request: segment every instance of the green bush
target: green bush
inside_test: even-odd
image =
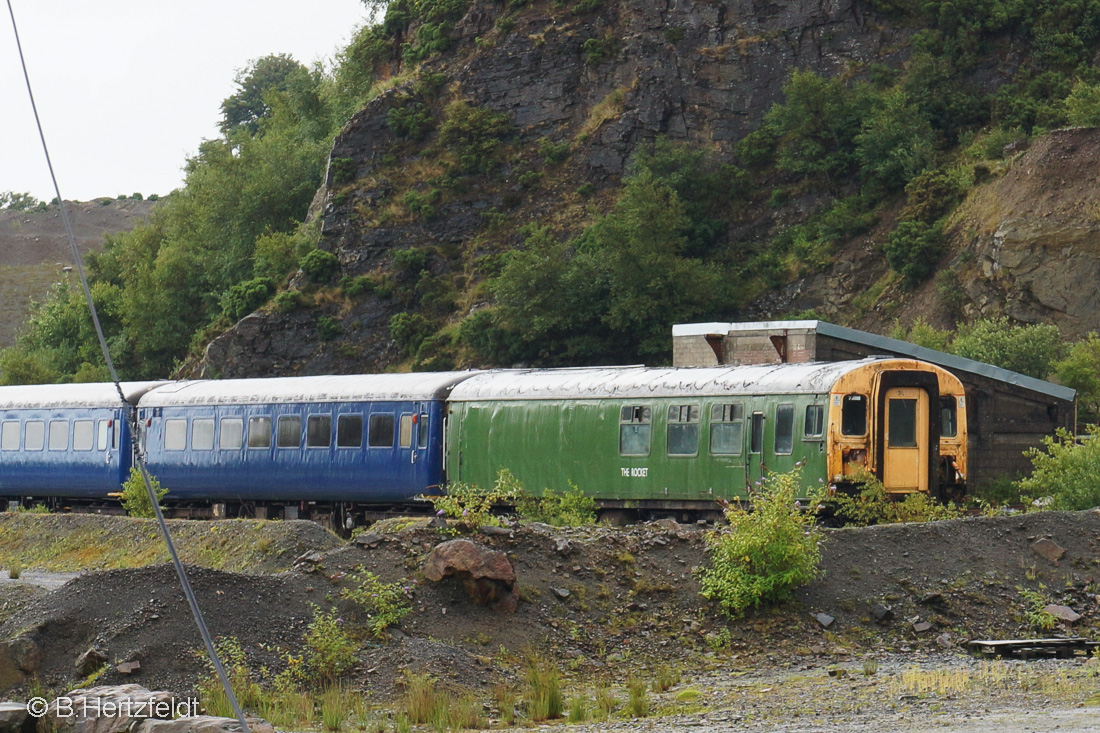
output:
[[[369,275],[364,275],[355,277],[345,277],[341,279],[340,284],[341,292],[347,297],[352,298],[370,294],[374,292],[377,284],[375,278]]]
[[[413,609],[409,600],[412,588],[404,582],[383,583],[377,575],[359,566],[350,577],[355,586],[341,590],[341,597],[354,602],[366,619],[367,626],[375,637],[382,637],[386,628],[399,624]]]
[[[323,315],[318,317],[317,322],[317,330],[318,338],[323,341],[327,341],[332,340],[343,334],[344,330],[341,322],[338,318]]]
[[[318,249],[314,249],[306,254],[300,261],[300,267],[310,280],[319,283],[323,283],[330,280],[340,267],[339,258],[333,253]]]
[[[1100,126],[1100,85],[1088,83],[1082,80],[1078,80],[1065,100],[1066,114],[1071,125],[1093,127]]]
[[[348,157],[332,158],[329,164],[334,185],[340,185],[348,184],[354,182],[357,171],[357,165],[355,159]]]
[[[1045,450],[1033,447],[1025,453],[1032,460],[1033,468],[1032,474],[1016,483],[1022,495],[1033,498],[1052,497],[1050,508],[1065,510],[1082,510],[1100,506],[1100,426],[1088,425],[1086,434],[1080,442],[1068,431],[1059,428],[1056,438],[1048,436],[1043,439]]]
[[[547,137],[540,139],[538,147],[539,154],[547,164],[554,164],[563,162],[568,158],[571,153],[571,146],[567,141],[555,142]]]
[[[507,115],[476,106],[459,99],[446,107],[445,119],[440,128],[440,140],[444,147],[457,157],[459,171],[469,173],[486,173],[497,166],[496,154],[504,137],[510,134],[512,129]]]
[[[299,291],[293,290],[289,290],[278,293],[273,300],[274,307],[277,312],[285,314],[291,313],[303,307],[303,300],[302,295]]]
[[[901,221],[895,230],[889,236],[883,248],[887,262],[894,271],[901,275],[905,286],[912,287],[927,279],[936,269],[945,249],[943,230],[939,225],[930,225],[920,221]]]
[[[569,483],[570,489],[558,492],[548,488],[544,490],[540,496],[534,496],[521,489],[516,494],[515,500],[517,513],[525,519],[555,526],[586,526],[595,524],[597,517],[595,500],[583,493],[575,484]],[[503,469],[501,473],[505,473],[508,469]]]
[[[314,605],[313,618],[308,626],[305,641],[305,670],[309,677],[315,681],[331,685],[349,671],[356,664],[358,646],[346,629],[343,619],[337,617],[334,610],[324,611]]]
[[[1067,346],[1058,327],[1052,324],[1013,325],[1004,317],[992,319],[984,319],[960,326],[952,342],[952,351],[957,355],[997,366],[1040,379],[1046,378],[1054,368],[1054,363],[1063,358],[1067,350]]]
[[[408,275],[417,275],[426,268],[430,257],[430,250],[425,247],[414,247],[405,249],[395,250],[392,252],[393,263],[396,269],[403,274]]]
[[[493,487],[485,488],[456,482],[448,485],[444,494],[430,497],[431,502],[439,515],[459,520],[472,529],[482,525],[500,526],[501,520],[491,513],[494,506],[514,503],[516,495],[522,488],[509,471],[500,471]]]
[[[1053,370],[1059,382],[1077,391],[1078,422],[1097,422],[1100,418],[1100,336],[1095,332],[1091,332],[1084,339],[1073,344],[1064,358],[1053,365]]]
[[[787,599],[796,588],[819,576],[821,532],[816,525],[816,507],[821,491],[802,487],[801,467],[790,472],[770,475],[750,494],[752,509],[747,509],[736,503],[728,505],[724,513],[730,525],[708,532],[706,542],[711,564],[699,571],[701,595],[717,602],[721,610],[732,618],[742,617],[751,609],[765,603],[774,603]],[[808,499],[811,508],[805,509],[795,505],[799,497]]]
[[[871,472],[863,471],[855,477],[854,483],[858,490],[853,493],[838,493],[835,498],[836,514],[848,524],[859,526],[867,526],[892,523],[921,522],[958,518],[962,514],[953,503],[941,504],[925,493],[918,492],[899,497],[891,496],[880,481]]]
[[[433,325],[423,316],[417,313],[409,313],[403,312],[395,314],[391,319],[389,326],[390,335],[405,354],[410,356],[416,353],[422,343],[434,330]]]
[[[275,288],[275,282],[269,277],[257,277],[231,287],[222,297],[220,303],[223,311],[231,320],[236,321],[251,313],[267,302]]]
[[[424,138],[432,131],[434,124],[430,111],[418,102],[408,102],[403,106],[391,108],[387,114],[387,126],[394,135],[416,141]]]
[[[141,473],[137,467],[131,467],[129,477],[122,485],[121,504],[130,517],[148,518],[155,518],[155,510],[150,500],[146,486]],[[162,487],[155,477],[150,476],[150,482],[158,503],[158,505],[169,492],[167,488]]]

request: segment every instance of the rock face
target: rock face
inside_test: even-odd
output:
[[[27,678],[34,675],[38,670],[42,660],[42,653],[38,646],[30,639],[24,636],[10,640],[0,645],[0,690],[7,689],[20,684]]]
[[[409,190],[426,196],[441,178],[438,160],[424,153],[437,143],[434,133],[413,145],[397,137],[388,124],[390,111],[409,104],[415,83],[403,83],[377,97],[351,118],[334,143],[323,196],[321,248],[339,256],[342,275],[354,277],[388,267],[393,250],[430,246],[439,252],[424,270],[441,277],[460,267],[458,252],[488,254],[520,244],[519,225],[550,219],[565,232],[574,231],[590,216],[574,191],[584,184],[595,192],[588,208],[608,206],[600,192],[617,185],[632,154],[657,137],[702,142],[722,158],[731,159],[734,144],[757,125],[771,105],[782,98],[781,87],[795,67],[830,74],[879,62],[898,66],[908,54],[908,29],[899,29],[858,0],[800,1],[766,4],[743,0],[699,3],[675,0],[665,3],[624,0],[582,14],[548,2],[534,2],[521,8],[476,0],[454,30],[451,50],[424,63],[420,73],[444,73],[446,101],[461,100],[506,116],[512,131],[505,143],[509,152],[493,176],[471,176],[450,188],[429,217],[393,213]],[[403,359],[389,335],[389,322],[419,285],[414,272],[407,281],[398,277],[392,297],[370,297],[329,313],[255,313],[213,342],[191,375],[233,377],[375,371]],[[537,152],[542,141],[566,145],[572,154],[550,173],[561,183],[529,190],[520,176],[546,166]],[[345,337],[322,341],[315,325],[320,314],[339,318]],[[494,232],[492,219],[506,215],[510,224]],[[501,32],[499,21],[507,13],[510,29]]]
[[[509,613],[515,610],[517,602],[514,589],[516,578],[514,568],[504,553],[492,550],[464,538],[443,543],[433,548],[423,564],[422,571],[426,579],[437,582],[448,576],[455,575],[461,579],[471,599],[480,605],[492,605],[495,609]]]
[[[24,703],[0,702],[0,733],[32,733],[36,730],[37,722],[35,718],[31,717]]]
[[[1053,322],[1069,336],[1081,336],[1100,324],[1100,294],[1094,285],[1100,278],[1100,190],[1094,184],[1100,174],[1100,128],[1076,128],[1056,131],[1044,137],[1014,160],[1011,168],[1003,177],[979,187],[962,207],[954,233],[968,248],[953,264],[960,272],[960,279],[971,304],[969,316],[1006,316],[1028,323]]]
[[[197,701],[179,697],[165,691],[151,691],[139,685],[130,684],[118,686],[105,686],[73,690],[51,702],[43,719],[61,733],[116,733],[129,730],[133,722],[145,719],[170,719],[177,714],[189,715],[197,712]]]
[[[132,733],[239,733],[241,724],[235,719],[202,715],[168,720],[148,720],[140,723],[132,729]],[[274,727],[266,721],[258,718],[246,717],[245,721],[252,733],[276,733]]]

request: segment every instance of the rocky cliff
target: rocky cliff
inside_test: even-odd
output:
[[[352,117],[336,139],[315,210],[322,231],[320,248],[338,257],[339,275],[314,283],[304,272],[295,277],[296,299],[252,314],[214,341],[187,374],[226,377],[382,370],[409,363],[391,328],[393,315],[419,308],[445,333],[488,301],[484,280],[499,270],[499,254],[522,244],[525,224],[549,224],[562,236],[574,234],[609,207],[636,151],[659,137],[699,144],[723,161],[735,160],[735,144],[758,126],[794,69],[810,69],[827,76],[860,76],[875,68],[903,68],[914,27],[896,23],[859,0],[766,3],[744,0],[641,2],[507,4],[476,0],[450,31],[449,48],[418,66],[393,62],[387,87]],[[947,326],[956,318],[1003,314],[1028,322],[1053,320],[1073,334],[1096,328],[1098,301],[1090,286],[1100,266],[1097,244],[1094,133],[1078,130],[1051,134],[976,188],[952,219],[942,275],[913,290],[900,287],[881,257],[881,245],[895,224],[902,204],[884,206],[875,227],[842,243],[828,265],[757,298],[727,319],[779,318],[805,309],[835,321],[880,331],[919,316]],[[758,241],[788,223],[802,221],[821,207],[821,192],[806,187],[781,207],[755,207],[731,223],[731,241]],[[448,142],[446,126],[460,112],[495,128],[493,145],[458,134]],[[991,89],[1008,77],[1017,61],[1009,48],[995,62],[975,66],[976,79]],[[440,368],[469,365],[449,358],[419,365]]]

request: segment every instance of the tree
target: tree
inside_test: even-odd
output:
[[[270,92],[285,91],[290,87],[292,76],[297,73],[308,73],[305,67],[286,54],[274,54],[251,61],[245,69],[238,71],[235,80],[239,90],[223,101],[221,107],[222,112],[221,131],[226,134],[236,129],[245,129],[251,134],[258,132],[260,120],[269,116],[271,109],[268,99]]]
[[[1046,324],[1013,325],[1004,317],[992,319],[983,319],[959,328],[952,343],[952,349],[957,355],[994,365],[1043,380],[1051,373],[1054,363],[1063,357],[1066,347],[1061,333],[1057,326]]]
[[[1053,364],[1054,374],[1062,384],[1077,390],[1078,422],[1097,422],[1100,418],[1100,336],[1095,332],[1091,332],[1084,339],[1073,344],[1065,358]]]
[[[930,165],[934,156],[933,131],[927,119],[916,106],[910,103],[903,90],[888,91],[876,106],[874,113],[865,121],[859,134],[855,137],[856,155],[861,165],[861,177],[873,187],[882,191],[898,191],[919,173]]]

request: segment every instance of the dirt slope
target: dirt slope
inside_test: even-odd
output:
[[[939,653],[972,636],[1029,636],[1028,617],[1037,597],[1070,606],[1083,617],[1071,628],[1063,624],[1043,633],[1096,634],[1100,621],[1096,592],[1100,587],[1100,513],[1050,513],[1011,517],[977,518],[927,524],[830,531],[824,541],[823,576],[800,592],[795,602],[728,623],[699,595],[692,569],[705,562],[703,530],[667,522],[628,528],[553,529],[540,525],[519,525],[510,536],[473,536],[482,544],[506,552],[516,568],[521,602],[512,616],[472,605],[457,580],[433,584],[417,578],[422,557],[437,544],[453,537],[423,524],[385,534],[374,549],[349,544],[320,554],[320,563],[277,575],[246,575],[193,568],[191,580],[215,636],[235,635],[257,669],[279,670],[282,650],[298,651],[314,604],[327,608],[335,602],[348,619],[354,612],[336,600],[349,572],[362,565],[389,581],[404,579],[411,583],[413,611],[385,642],[366,638],[352,683],[383,698],[393,696],[401,670],[426,671],[457,687],[479,687],[516,676],[524,650],[533,647],[574,674],[620,679],[662,663],[695,670],[722,665],[782,666],[856,659],[869,652]],[[108,649],[111,662],[140,659],[143,685],[189,690],[204,667],[192,652],[201,645],[170,566],[88,573],[52,593],[39,593],[6,607],[0,596],[0,639],[26,635],[43,651],[40,679],[59,689],[74,682],[73,660],[93,643]],[[1060,561],[1047,560],[1031,546],[1047,536],[1066,551]],[[874,623],[870,611],[877,603],[891,607],[893,620]],[[827,631],[810,615],[819,611],[836,617]],[[102,679],[107,682],[130,681],[113,670]],[[931,622],[927,631],[914,631],[914,622]]]

